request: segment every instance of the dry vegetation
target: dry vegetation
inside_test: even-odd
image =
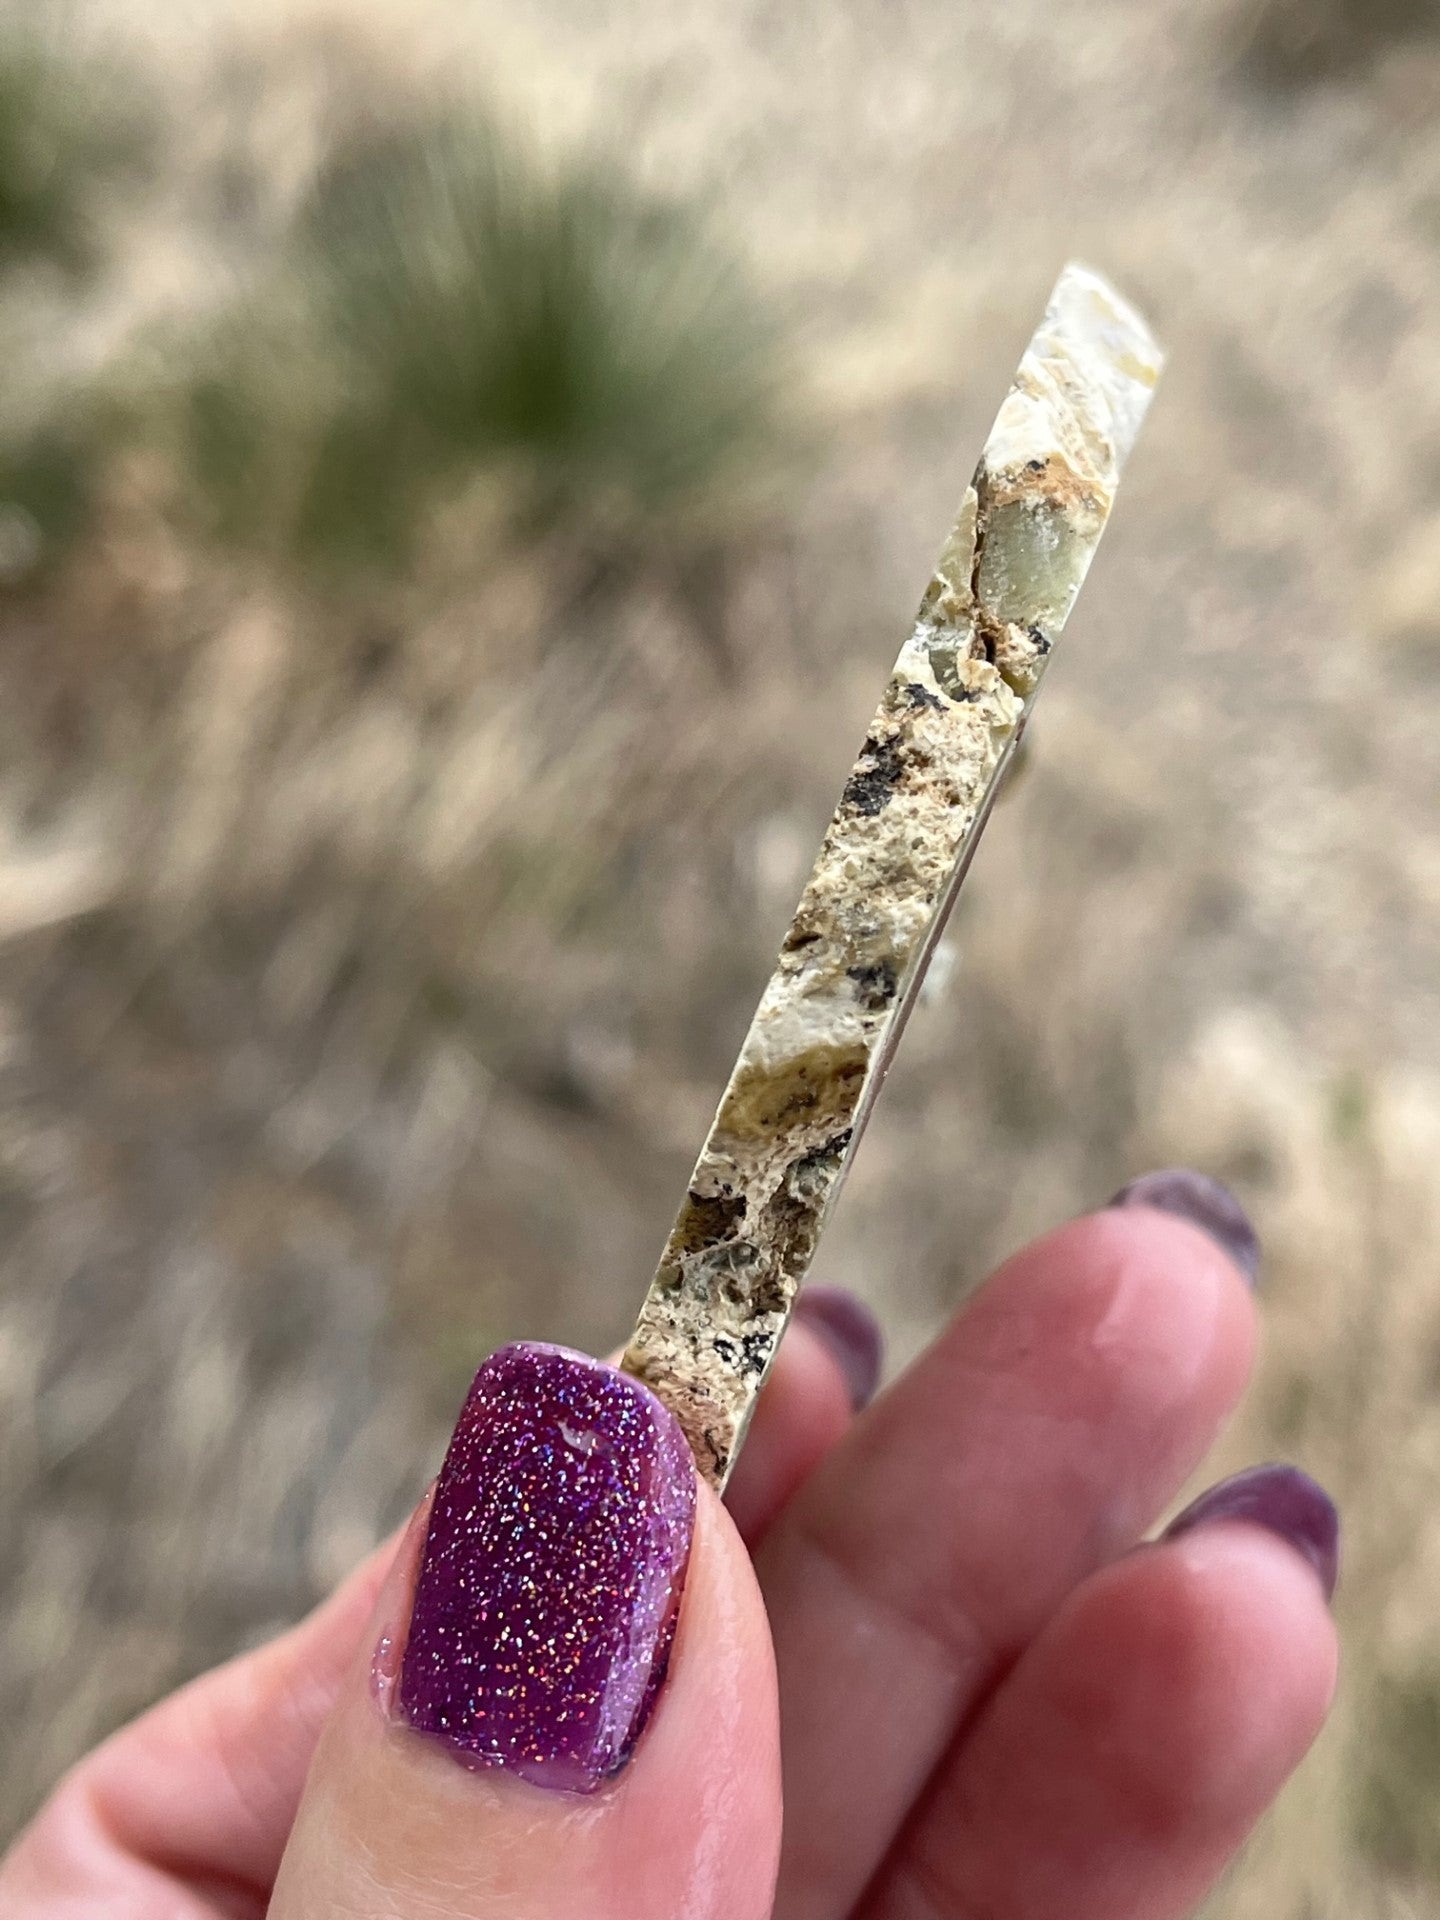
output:
[[[0,1810],[18,1819],[70,1755],[168,1683],[294,1614],[414,1498],[476,1356],[519,1330],[602,1348],[623,1332],[875,687],[1015,352],[1059,258],[1088,250],[1156,307],[1174,367],[1101,566],[959,915],[956,968],[916,1021],[827,1252],[828,1271],[880,1303],[902,1358],[999,1252],[1147,1165],[1188,1159],[1233,1181],[1265,1233],[1267,1361],[1227,1463],[1282,1453],[1326,1479],[1346,1508],[1346,1691],[1333,1729],[1216,1907],[1234,1920],[1409,1920],[1440,1913],[1440,1525],[1440,1035],[1433,982],[1440,881],[1440,470],[1436,464],[1440,72],[1419,10],[1353,57],[1346,8],[1095,4],[1065,46],[1042,0],[991,10],[915,5],[883,29],[831,12],[668,5],[643,44],[578,0],[462,21],[433,0],[398,72],[393,19],[302,32],[214,22],[199,53],[129,43],[126,82],[19,48],[0,62],[0,329],[15,378],[0,423],[0,1587]],[[500,119],[433,77],[501,72]],[[1273,65],[1296,20],[1334,52]],[[723,222],[696,211],[723,176]]]

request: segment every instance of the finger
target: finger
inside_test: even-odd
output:
[[[972,1732],[945,1763],[862,1911],[865,1920],[950,1920],[957,1915],[1004,1914],[1007,1920],[1172,1920],[1193,1911],[1313,1740],[1333,1696],[1336,1639],[1314,1565],[1272,1532],[1231,1522],[1203,1525],[1162,1547],[1142,1551],[1090,1578],[1029,1649]]]
[[[375,1627],[382,1649],[378,1670],[362,1648],[322,1738],[274,1894],[273,1920],[495,1918],[590,1920],[759,1920],[770,1912],[779,1830],[778,1736],[772,1659],[759,1592],[733,1523],[698,1481],[679,1427],[644,1387],[609,1368],[556,1348],[502,1349],[477,1375],[438,1483],[423,1545],[401,1555]]]
[[[787,1503],[874,1394],[882,1363],[882,1334],[875,1316],[857,1297],[838,1288],[811,1285],[799,1295],[792,1320],[758,1402],[748,1439],[726,1492],[726,1504],[745,1542],[754,1548]]]
[[[924,1783],[967,1716],[1078,1581],[1136,1541],[1196,1467],[1240,1394],[1252,1360],[1253,1324],[1250,1291],[1223,1249],[1191,1224],[1146,1206],[1094,1214],[1045,1237],[1007,1263],[932,1349],[863,1416],[812,1476],[765,1541],[758,1561],[776,1642],[785,1744],[787,1815],[778,1912],[787,1920],[830,1920],[849,1911],[884,1857]]]
[[[157,1883],[175,1900],[189,1886],[205,1902],[223,1885],[233,1906],[263,1912],[318,1740],[396,1550],[398,1535],[373,1553],[332,1596],[295,1629],[190,1684],[114,1736],[70,1773],[0,1866],[3,1911],[21,1915],[21,1897],[48,1912],[68,1892],[90,1908],[133,1886],[142,1912],[155,1912]],[[730,1491],[731,1509],[745,1538],[754,1540],[847,1425],[853,1395],[879,1372],[879,1328],[858,1302],[830,1313],[842,1330],[826,1337],[807,1298],[760,1400],[753,1431]]]

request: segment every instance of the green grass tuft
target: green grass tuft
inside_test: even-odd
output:
[[[74,275],[96,266],[103,250],[99,197],[116,182],[135,173],[150,151],[152,123],[148,104],[122,75],[103,72],[52,52],[36,38],[16,37],[0,40],[0,274],[24,265],[46,264]]]
[[[402,565],[431,509],[486,471],[503,471],[519,517],[543,522],[574,513],[627,532],[708,512],[746,486],[774,437],[780,393],[778,332],[734,259],[687,211],[644,194],[609,167],[547,165],[478,115],[456,115],[352,137],[332,153],[297,215],[278,283],[211,339],[181,399],[182,441],[197,508],[219,538],[274,546],[303,564]]]

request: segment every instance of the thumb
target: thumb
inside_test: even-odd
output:
[[[271,1920],[448,1920],[675,1920],[761,1920],[770,1913],[780,1829],[778,1734],[773,1664],[764,1612],[748,1559],[726,1513],[700,1483],[677,1423],[642,1384],[566,1349],[526,1344],[503,1349],[483,1365],[468,1395],[427,1515],[416,1516],[318,1748],[270,1905]]]

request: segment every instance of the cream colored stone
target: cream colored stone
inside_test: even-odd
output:
[[[1064,271],[1004,403],[845,788],[695,1170],[623,1363],[676,1412],[707,1480],[722,1488],[827,1216],[1036,689],[1096,549],[1120,475],[1159,375],[1162,356],[1141,319],[1097,274],[1073,264]]]

